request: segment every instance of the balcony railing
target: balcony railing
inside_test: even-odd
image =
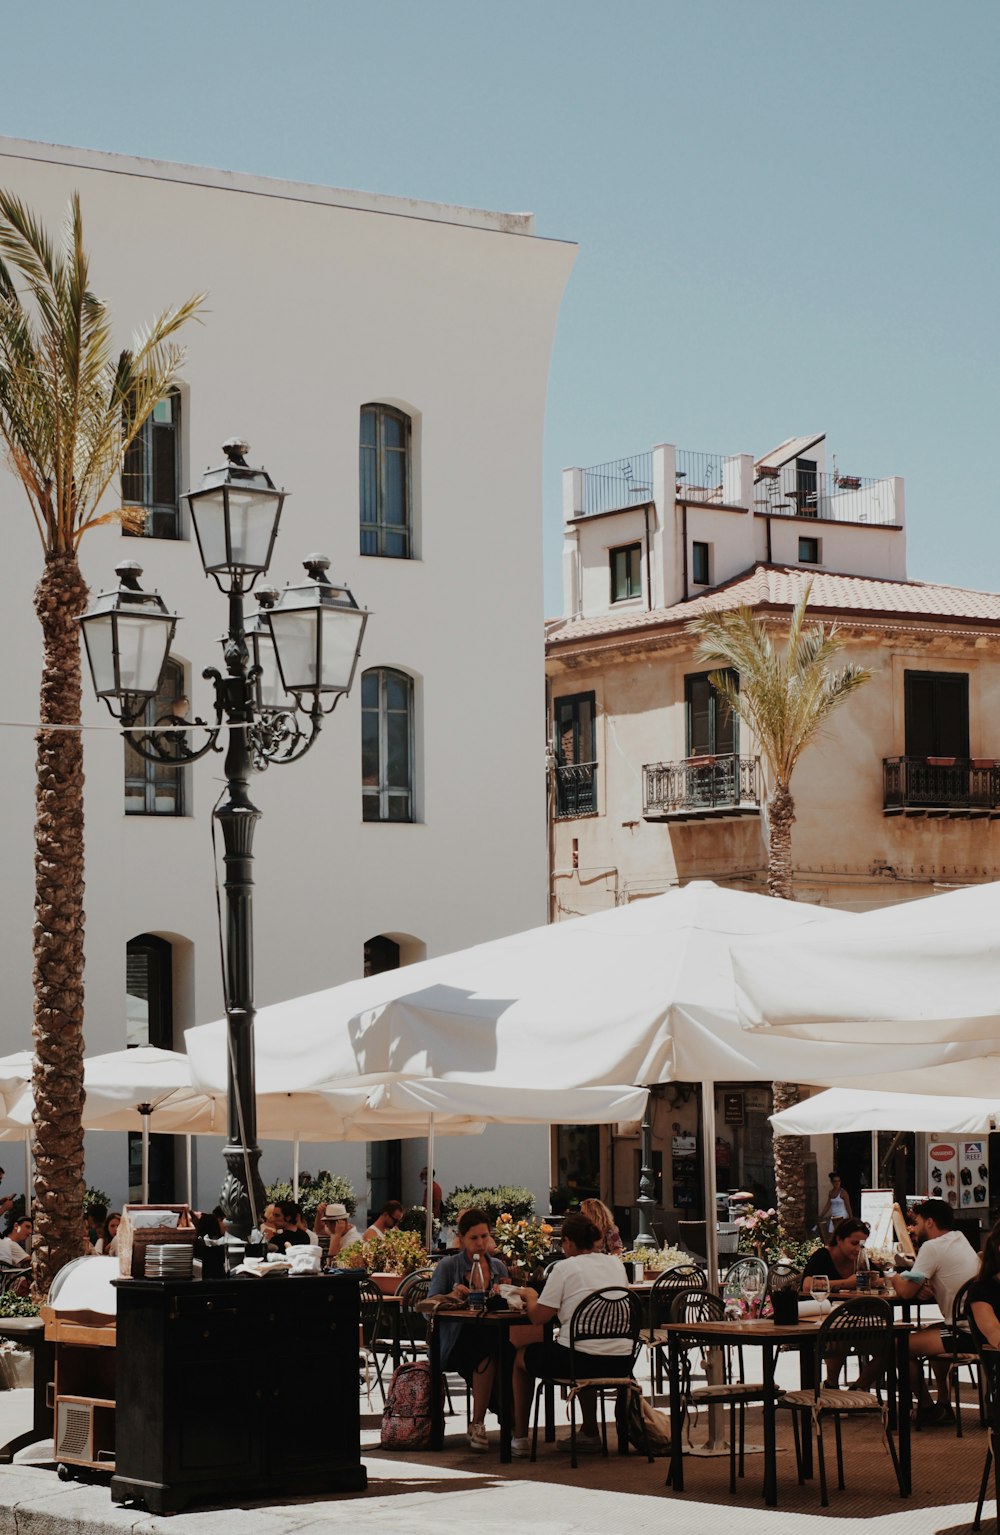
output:
[[[884,809],[887,814],[984,815],[1000,813],[1000,763],[991,759],[972,759],[904,756],[883,760],[884,794]]]
[[[586,763],[557,765],[555,769],[555,812],[557,819],[596,813],[596,763]]]
[[[725,501],[723,478],[724,455],[678,449],[676,453],[676,496],[684,500],[719,504]]]
[[[757,466],[754,488],[754,508],[760,513],[793,517],[816,518],[847,523],[893,526],[899,521],[896,504],[896,483],[892,478],[879,480],[840,473],[830,474],[799,471],[793,462],[780,468],[771,469]]]
[[[647,452],[591,467],[583,470],[583,515],[588,516],[650,502],[653,498],[652,465],[652,451]]]
[[[760,759],[730,755],[691,758],[678,762],[643,765],[643,817],[648,818],[687,818],[758,813],[761,801]]]

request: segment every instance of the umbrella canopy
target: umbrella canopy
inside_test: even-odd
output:
[[[972,1046],[965,1056],[1000,1037],[1000,883],[991,883],[888,907],[791,934],[733,945],[733,968],[740,1019],[746,1029],[816,1041]]]
[[[991,1131],[1000,1115],[1000,1099],[945,1097],[831,1088],[772,1116],[770,1122],[775,1135],[811,1135],[880,1130],[932,1132],[957,1135],[982,1135]]]

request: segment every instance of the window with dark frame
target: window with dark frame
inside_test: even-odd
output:
[[[405,414],[389,406],[372,403],[362,407],[360,417],[359,462],[360,500],[360,554],[404,559],[411,557],[411,420]]]
[[[596,765],[595,693],[588,692],[556,698],[553,705],[556,791],[556,814],[561,817],[596,813]]]
[[[970,751],[969,726],[969,674],[905,671],[904,676],[905,727],[905,752],[908,757],[923,758],[934,757],[968,759]]]
[[[185,814],[184,795],[184,768],[182,764],[147,761],[125,739],[124,747],[125,813],[129,815],[161,815],[176,816]],[[169,658],[164,667],[159,694],[148,702],[142,721],[146,728],[152,728],[156,721],[169,714],[174,703],[185,696],[183,666]]]
[[[151,1046],[166,1050],[173,1049],[172,944],[156,935],[142,934],[129,941],[126,948],[126,1047]],[[174,1136],[154,1133],[149,1136],[149,1196],[152,1203],[172,1203],[175,1191]],[[128,1179],[130,1194],[137,1201],[141,1196],[142,1133],[129,1131],[128,1136]]]
[[[362,675],[362,765],[363,821],[413,821],[413,681],[407,674],[391,669],[371,669]]]
[[[737,755],[739,751],[739,719],[711,682],[709,672],[685,676],[686,744],[688,758],[729,755]],[[738,687],[738,675],[729,670],[726,674]]]
[[[641,544],[637,542],[628,546],[624,546],[610,550],[611,603],[638,597],[642,595],[641,576]]]
[[[402,1141],[398,1139],[371,1141],[367,1145],[366,1172],[371,1195],[371,1209],[377,1213],[390,1199],[396,1198],[402,1185]],[[363,961],[363,973],[365,977],[400,969],[401,955],[399,943],[384,935],[377,935],[364,942]]]
[[[146,513],[144,527],[127,536],[136,536],[177,540],[181,537],[179,495],[180,471],[180,433],[181,407],[179,393],[173,392],[158,402],[123,457],[121,480],[122,503],[127,506],[141,507]]]
[[[816,517],[818,513],[818,461],[798,457],[795,461],[796,487],[795,496],[799,515]]]
[[[710,585],[710,547],[707,542],[695,541],[692,544],[692,580],[695,585]]]
[[[820,544],[818,539],[813,537],[800,537],[798,541],[798,558],[800,562],[817,564],[820,560]]]

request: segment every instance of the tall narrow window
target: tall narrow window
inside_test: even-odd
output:
[[[146,514],[144,526],[139,536],[172,539],[180,538],[179,496],[180,470],[180,396],[173,392],[156,405],[141,430],[124,455],[122,470],[122,499],[124,504],[143,508]]]
[[[596,813],[596,762],[595,695],[591,692],[554,699],[556,813],[560,818]]]
[[[707,542],[693,541],[692,546],[692,583],[698,585],[710,585],[710,547]]]
[[[796,458],[795,463],[796,488],[794,494],[798,515],[816,517],[818,513],[818,490],[819,486],[816,460],[801,458]]]
[[[708,672],[685,676],[685,695],[688,757],[731,755],[738,753],[738,720],[710,681]],[[736,673],[728,673],[734,680]]]
[[[965,759],[969,757],[969,721],[968,674],[926,673],[908,671],[904,674],[905,688],[905,744],[907,757],[943,757]]]
[[[126,1043],[129,1048],[147,1045],[169,1050],[173,1047],[172,945],[166,940],[151,934],[142,934],[128,942],[126,950]],[[171,1203],[174,1197],[174,1138],[170,1135],[152,1133],[149,1140],[149,1196],[152,1203]],[[141,1199],[142,1139],[140,1132],[128,1132],[128,1181],[131,1200]],[[151,1126],[156,1127],[155,1113],[151,1119]]]
[[[184,767],[179,764],[148,761],[137,753],[126,740],[125,747],[125,810],[127,814],[150,815],[184,815]],[[183,667],[175,661],[169,659],[165,665],[159,694],[147,704],[143,722],[149,728],[159,719],[170,714],[172,705],[184,695]]]
[[[392,821],[407,822],[413,820],[413,685],[410,677],[399,671],[388,669],[373,669],[362,675],[362,751],[363,817],[364,821]]]
[[[404,413],[384,405],[368,404],[361,409],[359,460],[360,492],[360,550],[361,554],[408,559],[411,555],[410,468],[411,421]]]
[[[641,596],[641,545],[637,543],[610,550],[611,599],[612,603]]]

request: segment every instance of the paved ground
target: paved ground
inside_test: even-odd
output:
[[[859,1423],[845,1428],[847,1491],[831,1493],[832,1508],[821,1511],[815,1482],[798,1489],[790,1449],[779,1457],[779,1510],[766,1510],[759,1497],[760,1458],[751,1458],[737,1498],[729,1498],[727,1461],[690,1457],[686,1462],[687,1492],[680,1498],[664,1488],[665,1462],[650,1465],[639,1456],[585,1459],[574,1474],[567,1456],[547,1447],[534,1467],[523,1461],[502,1469],[495,1455],[481,1456],[469,1452],[455,1427],[444,1455],[421,1454],[406,1460],[378,1449],[377,1416],[366,1418],[364,1455],[369,1474],[368,1494],[199,1510],[166,1519],[112,1506],[106,1487],[59,1483],[53,1472],[23,1462],[0,1470],[0,1535],[124,1535],[171,1531],[171,1535],[279,1535],[301,1531],[318,1532],[338,1522],[359,1535],[384,1535],[387,1529],[406,1535],[510,1535],[615,1535],[666,1520],[685,1535],[730,1535],[736,1522],[742,1535],[829,1535],[867,1519],[865,1535],[957,1535],[969,1526],[987,1439],[970,1404],[964,1438],[939,1427],[914,1437],[914,1495],[903,1503],[897,1496],[889,1462],[876,1431]],[[0,1442],[29,1425],[29,1392],[0,1393]],[[994,1535],[994,1505],[988,1503],[984,1530]]]

